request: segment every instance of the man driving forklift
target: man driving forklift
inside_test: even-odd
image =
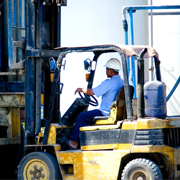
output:
[[[118,90],[124,85],[124,81],[121,78],[119,74],[119,70],[121,69],[121,64],[119,60],[115,58],[110,58],[112,59],[108,60],[105,66],[106,68],[106,74],[109,79],[104,80],[101,84],[94,88],[90,89],[77,88],[75,92],[75,94],[78,92],[82,92],[87,95],[92,96],[90,95],[95,95],[98,97],[102,96],[102,99],[101,104],[99,109],[95,109],[90,111],[87,111],[80,113],[75,124],[69,141],[65,139],[66,144],[68,145],[69,149],[77,149],[79,141],[79,128],[85,126],[91,125],[93,121],[93,118],[97,116],[109,116],[110,114],[110,106],[112,103]]]

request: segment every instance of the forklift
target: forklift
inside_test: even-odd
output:
[[[1,64],[0,81],[0,96],[1,100],[0,115],[0,155],[1,159],[0,168],[0,178],[6,178],[13,179],[9,175],[18,168],[17,175],[17,179],[21,179],[33,180],[40,179],[44,180],[59,179],[120,179],[124,180],[129,179],[159,179],[179,179],[180,175],[180,165],[179,150],[180,142],[179,138],[180,130],[180,116],[170,117],[166,115],[165,86],[161,81],[160,63],[158,54],[152,47],[143,46],[145,47],[117,45],[103,45],[80,47],[65,47],[55,48],[60,46],[60,14],[61,6],[67,6],[67,0],[0,0],[0,60]],[[62,141],[62,137],[69,137],[78,115],[82,112],[88,110],[89,104],[96,106],[97,104],[95,97],[83,96],[75,100],[62,117],[59,104],[59,99],[62,94],[63,89],[63,85],[60,80],[61,70],[65,65],[63,60],[68,53],[83,53],[90,52],[94,55],[92,61],[84,61],[85,69],[91,70],[87,79],[87,88],[92,88],[94,81],[95,73],[100,55],[111,53],[117,53],[121,59],[123,73],[124,85],[123,89],[120,89],[111,106],[111,112],[110,117],[96,117],[92,126],[80,127],[80,145],[78,150],[68,150],[65,143]],[[127,58],[131,56],[137,57],[137,85],[137,99],[132,99],[134,88],[129,83],[127,67]],[[156,71],[156,81],[150,82],[144,84],[144,58],[153,57]],[[55,60],[53,78],[53,82],[51,82],[51,74],[50,70],[51,62],[54,62],[49,60],[52,56]],[[42,105],[41,100],[43,103],[43,118],[41,118],[41,109]]]
[[[178,179],[180,174],[179,170],[180,164],[180,158],[178,158],[180,142],[179,139],[180,123],[179,125],[180,116],[174,117],[167,117],[166,112],[166,99],[165,84],[161,82],[160,63],[158,54],[153,48],[145,46],[109,45],[98,45],[96,46],[74,47],[65,47],[55,48],[59,53],[56,65],[51,93],[50,101],[47,114],[44,133],[39,132],[37,144],[25,145],[29,150],[20,163],[18,169],[18,179],[89,179],[120,179],[124,180],[129,179],[131,180],[136,179]],[[118,53],[121,58],[124,83],[124,87],[119,90],[111,106],[111,112],[109,117],[95,117],[93,126],[80,127],[80,147],[76,150],[70,150],[66,149],[66,144],[60,139],[64,136],[69,137],[75,122],[79,113],[87,110],[89,104],[97,105],[96,98],[80,95],[72,104],[60,119],[58,123],[52,123],[52,114],[55,96],[57,92],[58,81],[65,56],[69,53],[74,53],[77,52],[81,53],[88,52],[93,52],[94,56],[92,61],[84,61],[85,69],[91,69],[87,81],[87,88],[92,88],[93,85],[95,72],[99,57],[105,53]],[[134,88],[129,84],[127,69],[127,57],[131,56],[137,57],[137,62],[138,66],[137,71],[138,82],[137,87],[137,99],[133,99]],[[153,57],[156,71],[156,80],[151,82],[144,83],[144,58]]]

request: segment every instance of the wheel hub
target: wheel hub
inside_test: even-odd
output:
[[[24,174],[25,179],[30,180],[44,180],[49,179],[49,171],[46,165],[46,164],[43,163],[43,161],[40,161],[36,159],[34,159],[30,161],[29,160],[28,164],[26,164],[23,174]]]
[[[134,180],[148,180],[149,179],[148,175],[145,171],[141,170],[135,172],[131,175],[131,179]]]
[[[40,172],[44,171],[43,170],[43,169],[41,166],[38,170],[36,164],[33,168],[34,168],[34,172],[33,170],[30,170],[30,174],[33,174],[33,179],[38,179],[42,177],[43,178],[46,176]],[[31,179],[32,179],[32,178],[31,177]]]

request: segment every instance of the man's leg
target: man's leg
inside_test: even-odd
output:
[[[103,116],[103,115],[100,110],[96,110],[98,109],[94,110],[93,110],[80,113],[74,126],[73,129],[71,136],[70,135],[71,140],[69,142],[70,146],[71,146],[76,149],[79,141],[79,128],[85,126],[91,125],[94,117],[99,116]]]

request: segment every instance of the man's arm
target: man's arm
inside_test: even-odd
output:
[[[86,90],[82,88],[77,88],[75,92],[75,94],[78,92],[83,92],[85,94],[90,95],[94,95],[94,93],[92,89],[88,89]]]

